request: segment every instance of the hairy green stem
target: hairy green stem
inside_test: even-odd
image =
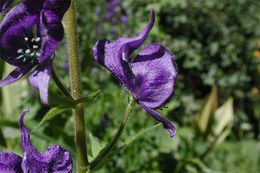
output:
[[[126,109],[126,111],[123,119],[120,126],[112,140],[107,144],[105,148],[101,150],[101,151],[98,155],[90,164],[90,169],[92,169],[96,166],[98,165],[98,164],[102,159],[103,158],[107,156],[110,152],[116,145],[119,139],[122,134],[122,133],[126,126],[127,122],[130,117],[132,111],[134,107],[135,103],[134,99],[131,96],[131,98]]]
[[[81,92],[80,71],[79,50],[78,46],[77,29],[75,5],[75,0],[72,0],[71,5],[65,16],[65,34],[66,32],[69,60],[69,65],[71,85],[71,92],[73,99],[77,99],[81,98]],[[88,162],[86,144],[84,113],[83,104],[78,104],[73,111],[74,118],[75,134],[75,139],[77,162],[77,172],[80,173],[85,173],[86,171],[86,167],[87,167],[89,163]]]

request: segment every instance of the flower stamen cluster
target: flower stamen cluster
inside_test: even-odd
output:
[[[41,38],[39,37],[34,38],[30,39],[27,37],[24,38],[24,39],[26,42],[26,48],[23,49],[23,48],[18,49],[17,52],[20,55],[15,59],[20,60],[24,63],[29,62],[33,64],[37,64],[39,63],[40,51],[40,42]]]

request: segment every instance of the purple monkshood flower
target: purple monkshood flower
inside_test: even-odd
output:
[[[29,77],[29,81],[32,86],[39,90],[41,99],[43,103],[47,104],[48,100],[48,87],[52,71],[52,63],[53,55],[58,44],[63,39],[64,31],[61,21],[64,14],[70,6],[71,0],[24,0],[18,4],[7,13],[0,25],[0,56],[3,60],[16,67],[17,68],[4,79],[0,81],[0,86],[8,85],[18,80],[32,69],[35,68],[31,75]]]
[[[10,6],[13,1],[14,0],[0,0],[0,12],[5,12],[9,6]]]
[[[41,153],[35,148],[33,146],[30,140],[30,135],[28,130],[24,124],[24,117],[28,110],[29,109],[25,109],[21,114],[19,122],[21,134],[21,142],[24,153],[22,157],[14,153],[10,152],[0,152],[0,172],[5,173],[51,173],[56,173],[60,172],[65,173],[72,173],[72,158],[68,151],[67,151],[59,145],[49,146],[47,151]]]
[[[154,24],[155,18],[155,14],[152,10],[149,21],[145,28],[141,31],[137,37],[129,38],[125,38],[123,37],[111,42],[107,40],[99,40],[93,48],[94,59],[100,64],[110,71],[120,82],[127,90],[131,92],[137,103],[143,108],[154,118],[162,123],[165,129],[169,132],[171,137],[175,135],[176,131],[174,125],[162,115],[154,110],[163,106],[170,98],[173,94],[177,75],[175,64],[173,57],[167,49],[158,43],[149,44],[140,51],[135,58],[130,57],[134,50],[140,47],[147,37]]]

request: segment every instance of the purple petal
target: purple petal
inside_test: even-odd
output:
[[[28,65],[23,67],[18,67],[13,71],[6,77],[2,80],[0,80],[0,87],[10,84],[15,82],[21,78],[28,72],[33,68],[33,65],[29,65],[31,64]]]
[[[1,173],[16,173],[13,169],[8,166],[4,164],[1,164],[0,162],[0,167]],[[22,173],[21,171],[20,173]]]
[[[14,0],[0,0],[0,12],[5,12],[9,6],[10,6],[13,1]]]
[[[153,118],[162,123],[165,129],[169,132],[170,136],[171,137],[175,136],[176,132],[176,129],[174,125],[166,118],[154,110],[149,107],[145,106],[144,104],[140,103],[140,104]]]
[[[22,158],[14,153],[8,152],[0,152],[0,167],[1,173],[22,173],[21,165],[22,159]]]
[[[61,18],[62,18],[65,13],[68,9],[71,3],[71,0],[45,0],[44,3],[43,10],[46,11],[51,11],[55,13],[55,14]]]
[[[132,74],[127,63],[121,59],[123,58],[118,57],[118,51],[113,51],[116,49],[118,49],[117,44],[114,43],[110,44],[108,40],[99,40],[93,48],[93,54],[96,61],[100,64],[106,68],[110,71],[111,71],[114,76],[122,83],[125,88],[131,91],[133,87],[132,85],[133,83]]]
[[[51,76],[52,70],[52,66],[50,61],[48,61],[43,64],[40,64],[36,69],[29,77],[29,81],[31,85],[35,88],[39,90],[40,96],[42,103],[47,104],[48,104],[48,89],[49,83]]]
[[[67,11],[70,5],[71,1],[69,0],[62,0],[64,1],[56,0],[45,0],[43,8],[40,19],[40,31],[42,40],[41,45],[42,45],[41,50],[40,63],[41,63],[50,58],[54,53],[59,43],[63,38],[64,34],[64,30],[61,21],[65,12]]]
[[[41,23],[40,27],[41,39],[42,39],[41,44],[41,48],[40,63],[42,63],[48,59],[51,59],[54,54],[55,50],[57,47],[59,43],[63,38],[64,32],[63,27],[61,23],[61,19],[56,14],[51,11],[44,11],[41,16]]]
[[[141,103],[146,106],[152,108],[156,108],[160,107],[166,103],[168,99],[173,95],[177,74],[175,64],[172,56],[167,49],[159,44],[150,44],[141,51],[139,53],[131,65],[132,71],[135,77],[136,83],[134,94],[135,98]]]
[[[56,172],[68,173],[72,173],[72,159],[69,153],[65,149],[60,146],[56,146],[58,145],[48,147],[48,150],[43,153],[41,153],[36,149],[32,146],[32,144],[30,140],[30,135],[28,129],[25,127],[24,122],[24,118],[25,114],[29,111],[26,108],[22,113],[19,122],[21,132],[21,136],[22,146],[24,151],[24,155],[22,163],[22,168],[24,172],[39,172],[43,173]]]
[[[139,48],[146,38],[152,27],[154,23],[155,17],[154,11],[151,12],[150,20],[146,26],[139,34],[137,37],[129,38],[120,38],[112,42],[110,42],[107,40],[99,40],[93,48],[93,51],[94,59],[99,63],[106,68],[123,84],[125,88],[131,91],[133,88],[133,77],[129,68],[128,63],[131,60],[130,55],[135,49]]]

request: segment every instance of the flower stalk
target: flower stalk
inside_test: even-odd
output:
[[[65,32],[67,40],[68,53],[69,59],[69,66],[71,85],[71,94],[74,99],[78,99],[81,98],[81,92],[80,71],[79,50],[77,34],[76,12],[75,7],[75,1],[73,0],[70,7],[65,16]],[[85,173],[86,171],[86,167],[88,164],[86,144],[84,113],[83,105],[79,104],[73,111],[74,121],[75,125],[75,136],[77,163],[77,172],[80,173]]]
[[[118,141],[121,136],[123,131],[125,128],[130,117],[130,116],[135,104],[135,99],[134,101],[133,97],[130,97],[130,100],[126,109],[123,119],[117,132],[111,141],[107,144],[105,148],[101,150],[101,151],[98,155],[90,164],[90,169],[92,169],[96,167],[103,158],[107,156],[110,152],[116,145]]]
[[[72,97],[69,92],[66,88],[62,83],[58,77],[54,69],[52,75],[52,76],[55,83],[61,92],[66,96],[70,98],[72,98]]]

